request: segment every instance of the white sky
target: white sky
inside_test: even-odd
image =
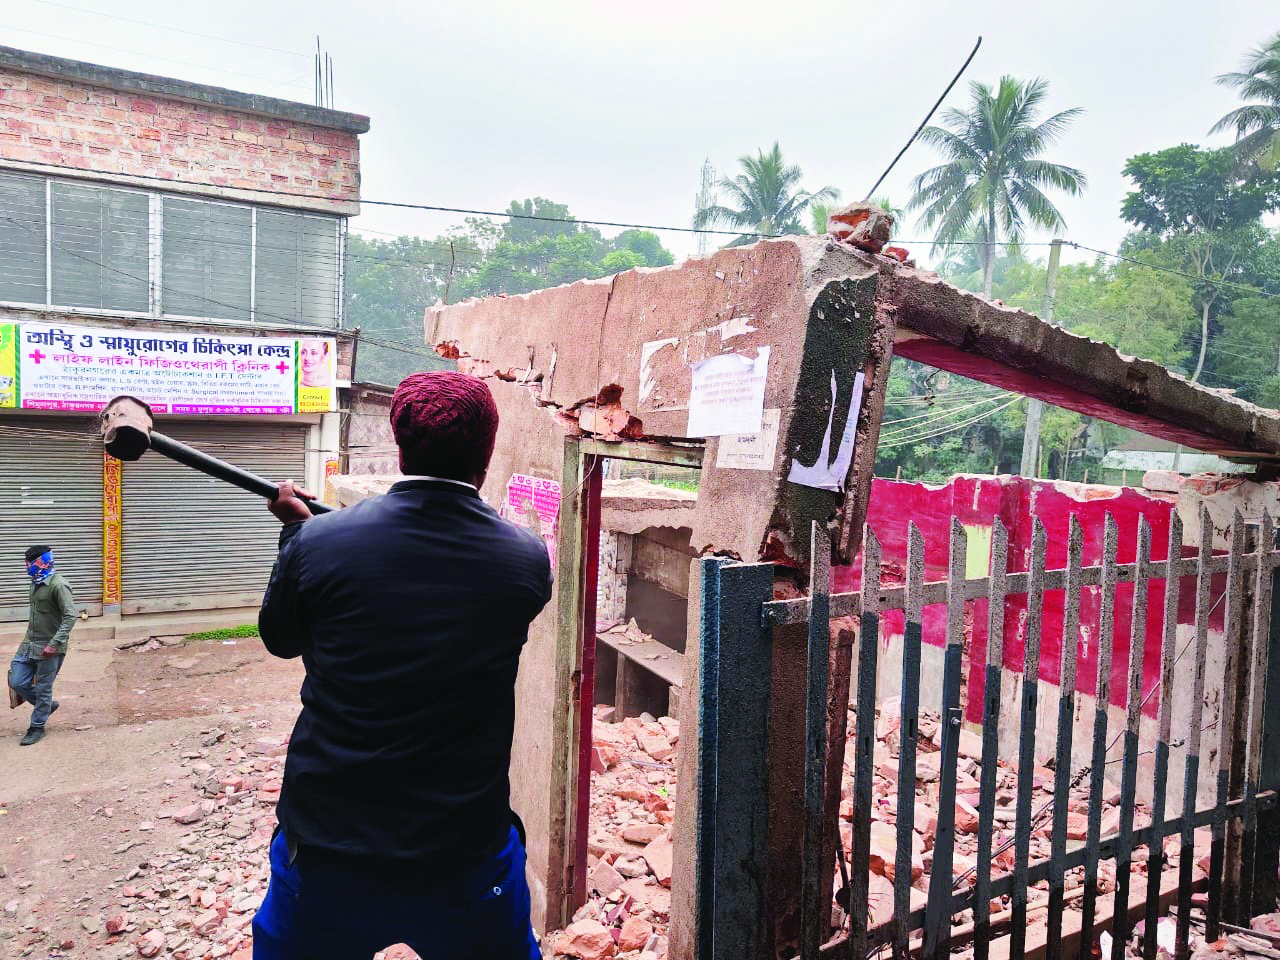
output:
[[[1061,200],[1069,240],[1112,250],[1126,232],[1117,213],[1127,185],[1120,172],[1127,156],[1184,142],[1208,144],[1207,129],[1237,101],[1211,80],[1280,27],[1280,7],[1271,0],[1078,0],[1072,3],[917,0],[913,3],[650,1],[636,3],[365,0],[362,4],[237,0],[201,5],[139,0],[6,0],[0,12],[0,44],[311,103],[315,34],[335,60],[335,107],[371,116],[372,131],[361,139],[364,197],[501,211],[513,199],[539,195],[567,204],[579,218],[688,226],[704,157],[721,173],[734,172],[737,156],[779,141],[787,158],[803,166],[806,188],[837,185],[847,199],[861,198],[908,137],[982,33],[983,47],[945,105],[963,106],[969,79],[993,82],[1003,73],[1050,80],[1050,110],[1079,106],[1087,111],[1047,159],[1083,168],[1091,182],[1084,197]],[[366,207],[354,227],[433,236],[462,217]],[[915,145],[879,191],[904,205],[910,177],[937,161],[928,149]],[[663,232],[663,242],[680,257],[695,250],[693,236]],[[177,33],[149,23],[290,51],[294,55]],[[901,240],[925,239],[912,222],[898,227]],[[83,10],[146,21],[131,24]]]

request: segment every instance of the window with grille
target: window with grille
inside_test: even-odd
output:
[[[342,218],[225,202],[201,200],[0,171],[0,302],[86,311],[120,312],[184,318],[337,327],[340,321]]]
[[[167,315],[250,321],[252,311],[252,286],[253,212],[249,207],[165,197],[162,203],[162,269],[161,298],[162,312]]]
[[[257,216],[257,242],[255,275],[257,319],[261,322],[279,322],[332,325],[337,311],[338,244],[337,221],[330,218],[259,209]]]
[[[149,312],[149,199],[146,193],[54,182],[51,195],[52,305],[93,310]]]
[[[42,178],[0,172],[0,301],[9,302],[44,304],[46,300],[46,181]]]

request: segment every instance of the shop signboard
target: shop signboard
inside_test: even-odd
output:
[[[336,340],[329,338],[260,337],[30,323],[0,324],[0,409],[97,412],[112,398],[125,393],[147,402],[155,413],[197,415],[290,415],[336,411]]]

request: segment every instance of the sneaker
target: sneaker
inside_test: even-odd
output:
[[[50,715],[58,710],[60,703],[56,700],[51,701]]]
[[[19,745],[23,746],[35,744],[44,737],[45,731],[43,727],[30,727],[26,733],[19,742]]]

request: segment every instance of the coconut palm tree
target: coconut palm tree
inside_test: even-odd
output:
[[[1274,171],[1280,164],[1280,32],[1248,54],[1242,64],[1242,71],[1223,74],[1215,79],[1218,84],[1236,89],[1241,98],[1254,101],[1229,112],[1215,124],[1210,133],[1234,129],[1236,136],[1235,153],[1242,163],[1258,163],[1265,171]]]
[[[948,161],[917,176],[911,186],[914,192],[908,210],[924,210],[919,221],[924,229],[935,228],[934,252],[964,238],[973,228],[980,228],[984,293],[990,297],[997,244],[1021,239],[1027,223],[1049,229],[1061,229],[1066,222],[1042,188],[1055,188],[1071,195],[1080,194],[1088,181],[1080,170],[1041,159],[1042,153],[1059,139],[1071,122],[1083,112],[1079,108],[1062,111],[1042,121],[1037,120],[1048,91],[1048,82],[1039,78],[1026,82],[1004,75],[994,91],[989,84],[971,83],[972,102],[967,110],[950,109],[941,118],[942,127],[925,127],[919,138],[941,152]]]
[[[743,172],[735,177],[722,177],[718,185],[719,193],[737,206],[713,205],[698,212],[692,225],[697,229],[720,227],[741,230],[745,233],[728,245],[735,246],[753,242],[758,237],[744,234],[770,235],[805,233],[800,220],[811,204],[838,200],[840,191],[830,185],[812,193],[798,188],[803,173],[798,166],[786,164],[776,141],[769,152],[758,150],[755,156],[749,154],[738,158]]]

